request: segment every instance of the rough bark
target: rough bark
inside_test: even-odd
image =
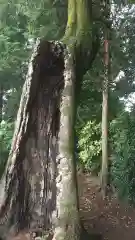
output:
[[[14,136],[6,170],[2,180],[5,187],[1,204],[0,219],[1,225],[4,220],[4,225],[8,227],[13,226],[18,230],[26,228],[37,229],[41,227],[46,230],[52,228],[52,214],[55,209],[56,211],[56,180],[57,168],[56,157],[58,153],[58,135],[60,123],[60,110],[61,92],[64,87],[64,46],[56,42],[51,42],[41,41],[38,40],[35,47],[29,66],[27,77],[23,88],[21,100],[16,123]]]
[[[75,172],[74,149],[74,134],[75,110],[75,70],[73,60],[73,56],[69,49],[65,47],[62,43],[41,41],[38,40],[35,47],[29,66],[28,72],[25,83],[23,87],[22,95],[16,123],[14,136],[6,170],[1,182],[3,189],[1,192],[1,209],[0,213],[1,235],[14,233],[20,230],[27,229],[38,232],[41,228],[45,231],[52,230],[52,235],[53,239],[80,239],[80,222],[78,209],[77,188]]]
[[[57,220],[54,237],[53,239],[58,240],[68,239],[72,240],[79,239],[80,234],[79,229],[80,231],[79,218],[77,204],[77,191],[74,176],[74,135],[75,105],[75,73],[74,68],[73,57],[71,53],[67,52],[65,55],[65,68],[66,70],[64,75],[65,83],[64,90],[62,96],[62,101],[60,110],[61,114],[60,122],[61,122],[60,128],[59,139],[59,154],[58,159],[59,163],[58,170],[59,173],[57,179],[57,193],[58,191],[57,200]]]

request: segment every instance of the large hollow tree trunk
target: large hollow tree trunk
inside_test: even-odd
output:
[[[28,72],[24,86],[16,123],[14,136],[6,170],[2,180],[2,183],[4,187],[2,196],[0,218],[1,229],[5,231],[13,226],[13,231],[30,228],[32,232],[41,228],[45,230],[52,230],[52,238],[56,240],[74,240],[80,238],[80,221],[78,211],[78,207],[76,173],[74,155],[74,126],[76,114],[76,103],[77,93],[80,92],[81,83],[83,74],[90,68],[98,49],[99,44],[96,37],[92,42],[91,27],[91,1],[87,0],[69,0],[68,8],[69,12],[67,28],[64,39],[66,45],[56,42],[37,41],[29,66]],[[74,42],[69,41],[74,34]],[[83,67],[82,60],[85,56],[85,63]],[[86,36],[83,35],[86,30]],[[80,14],[77,13],[81,10]]]
[[[32,229],[41,227],[46,230],[52,228],[52,214],[55,209],[56,211],[56,183],[57,167],[56,158],[58,154],[58,137],[60,122],[60,110],[61,94],[64,87],[64,71],[66,71],[64,60],[67,56],[64,57],[64,45],[53,42],[51,43],[44,41],[37,41],[29,66],[29,69],[23,89],[22,96],[18,113],[13,141],[8,161],[5,177],[5,191],[3,198],[1,209],[0,222],[4,221],[7,227],[16,225],[15,228],[20,230],[21,229],[28,228]]]
[[[13,141],[7,166],[6,173],[3,177],[3,182],[5,188],[1,205],[0,221],[4,231],[14,225],[15,231],[27,228],[38,231],[40,227],[45,230],[54,229],[55,225],[54,239],[68,239],[67,237],[71,236],[70,239],[78,233],[77,226],[79,227],[79,222],[76,187],[76,183],[74,180],[74,166],[73,162],[74,154],[74,121],[75,117],[74,110],[74,97],[75,77],[74,66],[72,56],[64,45],[56,42],[51,42],[41,41],[36,44],[29,66],[28,74],[23,89],[22,96],[18,113]]]

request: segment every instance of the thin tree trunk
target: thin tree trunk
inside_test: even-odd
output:
[[[108,154],[108,99],[109,81],[109,30],[107,27],[105,30],[104,53],[105,55],[104,57],[105,73],[104,77],[102,94],[103,98],[102,107],[102,159],[101,176],[101,188],[103,197],[104,199],[107,195],[108,183],[109,177],[109,173]],[[109,1],[105,1],[105,10],[107,13],[107,20],[110,15],[110,10]]]
[[[0,90],[0,122],[1,124],[3,113],[3,97],[4,93],[2,84],[1,83]]]
[[[107,194],[108,176],[108,83],[108,79],[104,84],[103,94],[102,111],[102,160],[101,177],[101,187],[103,196],[104,198]]]

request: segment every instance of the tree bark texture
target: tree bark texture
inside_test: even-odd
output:
[[[102,158],[101,177],[101,187],[103,198],[107,197],[109,178],[109,173],[108,154],[108,98],[109,86],[110,70],[109,51],[109,33],[110,29],[106,28],[105,27],[105,31],[104,50],[104,59],[105,73],[104,77],[102,94],[103,98],[102,103]],[[110,2],[107,0],[106,0],[104,4],[105,4],[105,11],[106,17],[109,21],[110,13]]]
[[[54,239],[65,239],[65,234],[71,236],[70,240],[75,239],[76,229],[78,221],[78,215],[76,189],[73,179],[73,139],[73,135],[72,131],[74,119],[74,67],[71,55],[67,48],[62,43],[54,42],[49,42],[37,40],[28,69],[28,73],[23,88],[22,95],[17,117],[14,136],[6,170],[2,179],[3,192],[1,201],[0,222],[1,228],[4,232],[13,227],[15,231],[27,228],[37,230],[41,228],[45,230],[52,229],[54,232]]]
[[[102,110],[102,160],[101,177],[101,186],[103,198],[107,195],[108,176],[108,81],[104,83],[103,95]]]
[[[100,46],[100,42],[99,35],[98,31],[93,27],[92,4],[92,0],[68,0],[68,19],[65,34],[62,40],[73,49],[75,57],[76,63],[76,71],[78,90],[79,92],[81,85],[81,81],[84,74],[90,69],[93,62],[96,56]],[[81,79],[80,81],[78,80]]]
[[[57,219],[54,237],[53,240],[61,240],[66,239],[72,240],[79,239],[80,235],[79,215],[78,210],[77,193],[77,189],[75,175],[74,154],[75,145],[74,140],[75,112],[75,75],[74,68],[73,55],[69,52],[65,56],[65,68],[66,70],[64,76],[65,83],[62,98],[61,106],[60,110],[61,114],[61,121],[59,136],[59,155],[57,159],[59,163],[58,167],[57,188],[57,215]]]

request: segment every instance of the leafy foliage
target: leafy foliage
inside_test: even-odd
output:
[[[4,168],[7,160],[11,145],[13,133],[14,128],[14,124],[7,121],[8,122],[2,121],[0,124],[0,152],[1,150],[0,155],[0,179],[3,173]]]
[[[85,169],[89,170],[92,172],[98,172],[100,168],[100,163],[99,159],[101,155],[101,125],[96,123],[95,121],[88,121],[86,125],[80,130],[79,135],[79,139],[78,143],[79,149],[80,150],[79,153],[80,160]]]
[[[135,116],[131,114],[127,113],[123,113],[118,119],[113,121],[111,126],[112,132],[115,134],[112,136],[113,140],[113,156],[112,161],[112,180],[114,185],[117,189],[118,191],[119,197],[128,201],[135,204]]]

